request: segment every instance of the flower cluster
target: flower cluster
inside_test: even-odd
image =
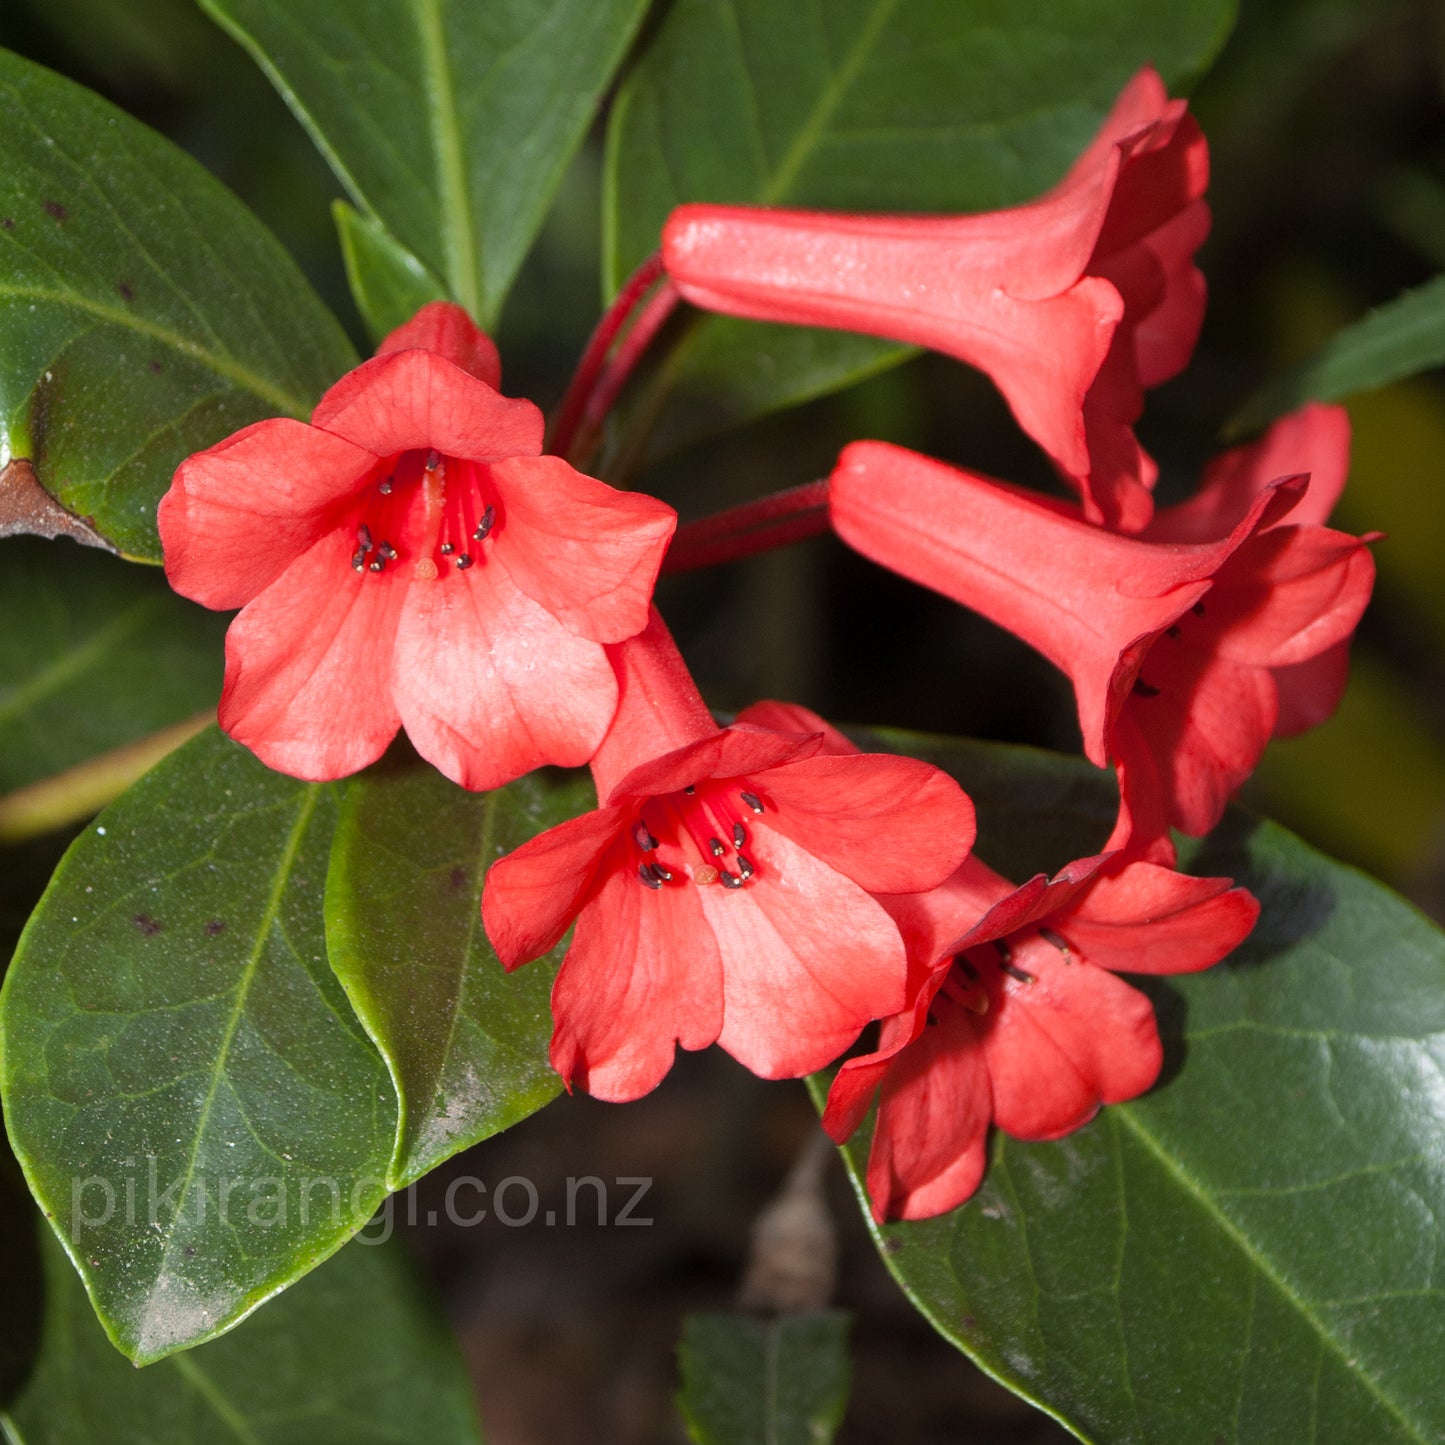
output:
[[[481,906],[487,934],[508,970],[551,951],[573,930],[553,991],[552,1064],[567,1082],[608,1100],[636,1099],[665,1077],[676,1051],[718,1044],[762,1077],[795,1077],[833,1064],[878,1019],[877,1046],[841,1064],[823,1122],[840,1142],[879,1104],[867,1179],[877,1218],[927,1216],[958,1205],[979,1185],[991,1123],[1022,1139],[1055,1139],[1154,1084],[1163,1055],[1150,1001],[1117,975],[1189,972],[1216,964],[1250,932],[1258,905],[1230,880],[1178,874],[1172,831],[1209,831],[1275,735],[1303,730],[1331,714],[1344,688],[1347,648],[1373,584],[1368,542],[1325,525],[1347,471],[1348,427],[1337,408],[1311,406],[1213,463],[1190,501],[1155,511],[1155,465],[1133,434],[1148,389],[1185,368],[1202,322],[1206,289],[1193,258],[1208,229],[1206,143],[1195,122],[1147,68],[1128,85],[1093,142],[1059,184],[1029,205],[968,217],[864,216],[698,204],[678,208],[627,304],[665,279],[609,365],[614,315],[591,350],[558,432],[594,427],[675,300],[745,318],[858,331],[936,349],[986,371],[1078,500],[1055,500],[879,441],[853,441],[824,485],[801,489],[849,547],[1003,625],[1057,665],[1074,685],[1084,753],[1119,779],[1119,819],[1102,852],[1014,885],[974,856],[975,810],[957,782],[920,760],[864,752],[803,707],[763,702],[721,727],[707,709],[652,599],[677,518],[660,500],[615,490],[546,453],[537,408],[502,395],[496,349],[455,305],[430,305],[324,396],[309,422],[264,421],[185,461],[159,511],[168,575],[176,589],[212,607],[242,608],[229,633],[221,725],[270,765],[308,779],[336,778],[371,763],[403,727],[418,752],[465,788],[495,788],[542,764],[590,765],[600,806],[536,837],[489,868]],[[700,524],[672,556],[725,556],[729,513]],[[800,536],[785,493],[746,525]]]

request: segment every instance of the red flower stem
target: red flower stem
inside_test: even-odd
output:
[[[583,436],[588,436],[601,425],[639,359],[671,315],[681,298],[668,279],[664,278],[661,284],[638,313],[632,325],[619,343],[615,354],[604,370],[585,406],[582,427]]]
[[[803,540],[828,530],[830,524],[828,507],[829,481],[819,480],[708,517],[683,527],[676,533],[662,566],[663,573],[676,573],[716,565]]]
[[[662,274],[662,259],[659,251],[643,262],[624,285],[593,331],[558,411],[547,449],[553,455],[565,455],[587,410],[587,405],[604,370],[608,353],[627,320],[643,297]]]

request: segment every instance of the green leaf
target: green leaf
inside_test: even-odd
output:
[[[1004,3],[939,4],[937,0],[834,0],[826,5],[777,4],[774,0],[676,0],[617,98],[609,128],[604,278],[610,292],[654,249],[671,208],[690,201],[884,211],[975,211],[1021,203],[1054,183],[1091,137],[1124,82],[1149,60],[1175,85],[1202,70],[1222,43],[1235,15],[1233,0],[1182,0],[1162,7],[1149,0],[1070,0],[1043,8]],[[913,354],[877,340],[713,318],[692,326],[656,384],[677,391],[691,414],[668,432],[670,441],[818,396]]]
[[[355,361],[345,335],[274,238],[248,210],[183,152],[90,92],[7,52],[0,52],[0,107],[8,119],[0,138],[0,466],[17,456],[32,460],[42,486],[129,556],[160,561],[154,510],[180,460],[255,420],[278,413],[306,415],[320,392]]]
[[[389,1188],[401,1189],[450,1156],[532,1114],[560,1092],[561,1082],[548,1063],[550,986],[564,947],[508,976],[480,926],[479,903],[485,867],[537,833],[595,806],[586,779],[535,773],[493,793],[469,794],[426,767],[360,778],[348,795],[334,844],[326,897],[327,937],[332,965],[362,1022],[387,1062],[400,1104],[395,1152],[388,1177]]]
[[[222,642],[227,619],[180,599],[151,571],[134,568],[98,552],[27,538],[4,543],[4,565],[0,572],[0,613],[7,621],[0,633],[0,793],[29,784],[214,706],[221,687]]]
[[[679,1351],[683,1386],[678,1401],[691,1439],[698,1445],[827,1445],[840,1424],[847,1400],[849,1370],[847,1344],[849,1316],[839,1311],[762,1320],[736,1314],[699,1314],[686,1317]]]
[[[647,0],[513,0],[503,5],[454,0],[367,0],[366,4],[338,5],[332,0],[201,0],[205,9],[249,51],[287,100],[361,210],[380,223],[431,272],[444,279],[453,298],[490,329],[571,156],[647,8]]]
[[[1137,1103],[1106,1108],[1090,1126],[1056,1143],[1025,1144],[996,1135],[988,1175],[972,1201],[934,1220],[873,1230],[888,1267],[936,1328],[995,1376],[1089,1439],[1111,1441],[1436,1441],[1445,1430],[1438,1343],[1445,1331],[1440,1225],[1445,1203],[1445,935],[1380,885],[1321,856],[1279,828],[1234,812],[1211,839],[1185,852],[1189,872],[1233,877],[1256,894],[1264,911],[1254,934],[1227,962],[1201,974],[1150,981],[1167,1050],[1162,1083]],[[1096,846],[1110,794],[1099,774],[1072,760],[973,745],[958,752],[955,772],[979,803],[981,856],[1011,852],[1014,877]],[[845,1151],[861,1198],[867,1140],[859,1137]],[[952,750],[936,741],[923,750],[945,762]]]
[[[1338,401],[1445,364],[1445,279],[1444,275],[1403,294],[1338,332],[1327,344],[1307,360],[1270,380],[1232,417],[1225,431],[1230,437],[1245,436],[1308,401]]]
[[[45,1251],[46,1303],[34,1369],[14,1399],[0,1398],[0,1433],[15,1445],[89,1445],[126,1440],[158,1445],[235,1442],[239,1445],[385,1445],[423,1440],[429,1445],[481,1445],[467,1378],[437,1309],[418,1286],[400,1244],[349,1247],[233,1335],[137,1372],[112,1349],[86,1304],[85,1295],[61,1249],[49,1240]]]
[[[217,1335],[330,1254],[368,1219],[381,1199],[395,1128],[395,1103],[388,1077],[327,965],[322,920],[323,887],[336,810],[336,789],[275,775],[213,728],[163,762],[103,814],[69,849],[23,935],[0,998],[0,1081],[12,1142],[33,1193],[78,1267],[105,1328],[120,1349],[141,1364]]]
[[[375,344],[430,302],[447,297],[446,287],[376,221],[362,215],[344,201],[334,201],[332,211],[341,244],[350,289]]]

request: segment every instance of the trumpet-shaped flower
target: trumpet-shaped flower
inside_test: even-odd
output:
[[[584,764],[599,745],[616,710],[617,683],[603,648],[644,628],[653,584],[676,519],[670,508],[648,497],[616,491],[542,452],[542,418],[532,403],[501,396],[496,348],[457,306],[434,302],[384,341],[377,355],[338,381],[320,400],[309,424],[289,419],[262,420],[181,464],[157,516],[169,579],[177,591],[212,608],[242,608],[228,634],[220,724],[271,767],[309,779],[335,779],[374,761],[403,726],[419,752],[455,781],[473,789],[498,786],[542,763]]]
[[[1328,681],[1370,595],[1374,566],[1363,539],[1290,517],[1307,493],[1307,477],[1285,478],[1256,490],[1226,536],[1209,541],[1163,542],[1112,534],[1014,488],[886,444],[867,442],[845,448],[830,483],[831,517],[839,536],[864,555],[989,617],[1055,662],[1073,681],[1085,752],[1096,764],[1117,766],[1123,797],[1120,827],[1111,842],[1171,862],[1170,825],[1196,835],[1211,829],[1281,723],[1295,724],[1327,698]],[[1306,681],[1282,707],[1281,682],[1296,667]]]
[[[1180,372],[1192,352],[1204,311],[1205,286],[1192,257],[1209,230],[1207,144],[1182,101],[1170,101],[1157,74],[1146,67],[1125,88],[1095,139],[1060,183],[1038,200],[1003,211],[965,216],[856,215],[695,204],[677,208],[663,231],[663,261],[680,294],[700,307],[748,318],[851,330],[931,347],[979,368],[993,378],[1019,422],[1083,496],[1088,519],[1133,532],[1148,522],[1156,468],[1133,435],[1145,390]]]
[[[955,782],[925,763],[890,756],[820,757],[821,739],[740,725],[720,730],[711,719],[659,617],[645,634],[611,650],[623,691],[616,722],[593,764],[601,807],[540,835],[490,867],[481,904],[485,926],[502,963],[512,969],[555,946],[575,919],[576,930],[553,989],[552,1063],[564,1079],[608,1100],[634,1099],[654,1087],[671,1067],[675,1045],[697,1050],[715,1042],[765,1078],[805,1074],[833,1060],[868,1021],[897,1011],[905,1000],[906,955],[897,926],[872,894],[930,889],[955,869],[973,839],[973,806]]]

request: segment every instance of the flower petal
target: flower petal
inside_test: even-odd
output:
[[[491,461],[510,456],[540,454],[544,425],[540,411],[529,401],[507,398],[451,361],[426,350],[408,349],[372,358],[344,376],[326,392],[313,413],[312,424],[343,437],[381,456],[393,456],[412,449],[434,449],[445,455],[477,461]]]
[[[576,933],[552,991],[554,1024],[551,1063],[569,1085],[576,1084],[600,1099],[623,1101],[638,1098],[656,1086],[671,1067],[676,1043],[687,1049],[702,1049],[717,1039],[723,1022],[723,992],[718,949],[693,886],[648,889],[631,872],[613,871],[579,916]]]
[[[870,893],[920,892],[941,883],[964,860],[976,834],[973,803],[953,779],[934,766],[912,758],[881,754],[856,754],[852,756],[817,756],[779,765],[769,772],[765,783],[776,814],[771,825]]]
[[[608,846],[616,839],[626,819],[622,811],[614,808],[589,811],[537,835],[488,867],[481,906],[485,930],[503,966],[510,971],[552,949],[572,923],[593,884],[598,866]]]
[[[336,530],[319,541],[238,614],[227,633],[225,682],[218,714],[222,728],[274,769],[317,782],[346,776],[376,760],[394,736],[400,721],[391,699],[391,658],[404,592],[397,579],[355,573],[349,564],[353,538]]]
[[[868,1187],[874,1218],[923,1219],[959,1206],[976,1191],[985,1170],[987,1130],[992,1110],[992,1088],[980,1040],[980,1022],[964,1009],[941,1006],[933,1023],[893,1061],[884,1079],[867,1172]]]
[[[501,496],[506,524],[497,539],[496,556],[519,588],[579,636],[598,642],[619,643],[647,627],[652,592],[661,563],[676,525],[676,513],[664,503],[638,493],[619,491],[576,471],[558,457],[514,457],[492,464],[491,478]]]
[[[1260,910],[1257,902],[1244,888],[1235,888],[1230,879],[1193,877],[1147,862],[1135,862],[1114,872],[1096,875],[1072,906],[1052,919],[1050,926],[1064,936],[1088,964],[1116,971],[1150,974],[1168,974],[1197,971],[1212,966],[1233,950],[1251,932]]]
[[[431,352],[446,359],[494,389],[499,389],[501,377],[500,361],[496,346],[459,305],[445,301],[434,301],[422,307],[412,319],[392,331],[376,349],[378,357],[402,350],[417,348]]]
[[[230,609],[251,601],[334,526],[335,506],[358,488],[377,462],[377,456],[342,438],[286,417],[260,421],[181,463],[157,513],[168,581],[177,592],[209,607]]]
[[[1289,737],[1302,733],[1330,718],[1339,706],[1348,681],[1350,640],[1346,639],[1305,662],[1272,669],[1279,699],[1279,711],[1274,731],[1275,737]]]
[[[870,1020],[898,1012],[904,1005],[906,961],[902,940],[887,913],[859,887],[759,820],[751,827],[758,873],[742,888],[703,887],[695,889],[722,956],[725,1009],[719,1043],[756,1074],[771,1078],[799,1076],[829,1064]]]
[[[411,582],[397,633],[393,693],[400,718],[419,753],[455,781],[472,790],[498,787],[545,763],[576,767],[588,761],[609,726],[617,703],[617,680],[600,645],[578,638],[516,587],[507,573],[485,560],[469,570]]]
[[[1014,964],[1034,978],[1030,984],[1007,979],[982,1045],[992,1084],[995,1123],[1015,1138],[1037,1140],[1061,1137],[1090,1120],[1102,1103],[1116,1103],[1136,1096],[1152,1086],[1162,1062],[1162,1051],[1150,999],[1102,968],[1063,962],[1056,949],[1036,937],[1014,950]]]
[[[1208,615],[1218,654],[1239,662],[1268,667],[1282,667],[1306,661],[1349,637],[1368,603],[1374,579],[1374,562],[1363,540],[1322,526],[1275,526],[1245,542],[1222,569],[1208,598]]]

